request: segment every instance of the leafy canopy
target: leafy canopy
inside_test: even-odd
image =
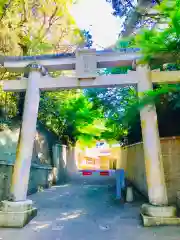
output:
[[[69,12],[69,6],[74,2],[71,0],[38,0],[34,1],[24,0],[17,0],[9,1],[2,0],[0,3],[0,54],[5,55],[28,55],[64,52],[72,52],[77,46],[83,44],[86,40],[89,47],[92,43],[92,37],[88,31],[78,29],[74,20]],[[104,121],[102,117],[101,110],[94,110],[91,104],[81,91],[71,90],[66,91],[42,93],[39,110],[39,121],[45,124],[48,129],[54,132],[58,135],[61,142],[65,144],[73,144],[78,140],[88,142],[96,137],[97,139],[104,128]],[[3,123],[5,117],[9,119],[16,118],[20,111],[22,115],[22,108],[24,100],[24,94],[10,93],[4,93],[0,88],[0,107],[1,119]],[[5,68],[3,73],[1,73],[1,79],[15,79],[22,76],[21,74],[8,73]],[[57,72],[52,75],[55,77],[62,74],[62,72]]]
[[[18,0],[8,1],[2,0],[0,6],[0,53],[7,55],[26,55],[39,54],[50,53],[59,51],[64,52],[71,50],[69,45],[77,44],[83,39],[80,31],[77,27],[74,20],[69,12],[69,7],[71,3],[72,5],[72,0],[36,0],[38,1]]]
[[[62,142],[67,145],[74,144],[78,141],[82,144],[88,144],[96,139],[98,139],[103,131],[105,130],[105,124],[101,109],[93,109],[93,103],[89,102],[87,98],[82,91],[72,90],[74,91],[65,91],[49,93],[44,93],[41,99],[40,103],[39,120],[45,124],[49,129],[57,134]]]
[[[164,63],[174,63],[179,64],[180,56],[180,0],[163,0],[161,4],[154,7],[157,13],[160,17],[160,22],[154,28],[150,29],[147,28],[143,29],[137,34],[131,38],[132,45],[140,48],[144,57],[142,61],[152,64],[160,62],[163,60]]]

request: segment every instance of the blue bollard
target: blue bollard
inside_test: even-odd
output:
[[[120,200],[122,196],[121,190],[125,188],[125,173],[124,169],[117,169],[116,172],[116,199]]]

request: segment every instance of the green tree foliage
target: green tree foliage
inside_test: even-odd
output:
[[[145,63],[150,65],[151,69],[158,68],[162,71],[180,70],[180,66],[179,62],[180,58],[180,0],[175,0],[169,1],[163,0],[160,5],[155,7],[157,13],[160,17],[159,24],[155,28],[151,29],[143,29],[129,40],[131,46],[140,48],[143,55],[143,59],[141,59],[140,63]],[[172,85],[165,84],[163,85],[154,85],[154,90],[144,93],[144,97],[139,101],[139,99],[128,105],[128,109],[127,113],[125,117],[126,121],[130,122],[133,118],[135,123],[135,120],[139,118],[138,114],[139,110],[147,104],[155,103],[157,109],[159,126],[160,136],[165,136],[180,135],[180,129],[178,123],[180,119],[179,109],[180,105],[180,89],[178,84]],[[138,121],[134,128],[139,128],[139,124]],[[163,63],[167,63],[164,66]],[[168,129],[167,126],[171,126]]]
[[[44,0],[31,1],[25,0],[13,0],[3,1],[1,2],[0,19],[0,53],[4,55],[23,55],[40,54],[56,52],[61,51],[66,51],[70,49],[67,43],[71,44],[76,44],[82,40],[82,35],[80,31],[77,27],[74,20],[71,16],[68,9],[69,5],[72,4],[72,0],[53,0],[55,1],[48,0],[44,1]]]
[[[69,12],[68,6],[72,4],[73,0],[40,0],[36,1],[20,0],[10,0],[6,1],[2,0],[0,3],[0,55],[24,55],[43,54],[61,52],[71,52],[75,49],[70,46],[76,46],[80,44],[84,41],[82,31],[79,30]],[[98,138],[104,129],[104,122],[101,111],[93,109],[93,106],[82,93],[74,90],[48,93],[42,93],[41,98],[39,112],[39,120],[51,130],[57,134],[62,143],[67,144],[74,144],[78,139],[81,143],[85,142],[88,143],[95,138]],[[11,119],[17,117],[19,111],[21,116],[24,98],[24,94],[10,93],[4,93],[0,88],[0,105],[1,121],[4,121],[4,117]],[[1,80],[12,79],[23,76],[20,74],[8,73],[5,69],[1,75]],[[57,72],[52,75],[55,77],[62,74],[62,72]]]
[[[171,136],[180,134],[180,130],[178,122],[180,119],[180,115],[178,109],[180,106],[180,102],[179,85],[162,85],[164,86],[154,85],[154,91],[147,91],[141,101],[137,98],[136,90],[133,86],[122,90],[121,88],[98,90],[88,90],[88,93],[97,106],[103,106],[105,114],[108,119],[106,124],[110,130],[105,132],[106,136],[121,140],[123,136],[128,136],[128,143],[137,142],[141,140],[141,133],[139,111],[142,108],[147,104],[154,103],[155,101],[158,115],[160,135],[163,136]],[[160,68],[161,71],[168,70],[179,70],[180,48],[179,36],[180,24],[180,9],[179,0],[168,1],[164,0],[160,5],[155,7],[161,19],[159,22],[167,24],[162,26],[160,24],[153,29],[143,29],[131,39],[120,39],[116,44],[115,49],[133,47],[140,48],[144,56],[140,63],[149,63],[152,68]],[[105,74],[123,74],[129,72],[127,71],[133,69],[129,66],[125,67],[119,67],[106,69]],[[162,63],[172,63],[173,64],[162,65]],[[167,128],[168,125],[172,127]]]
[[[86,94],[90,100],[91,101],[92,101],[95,109],[100,108],[102,108],[106,119],[106,129],[102,134],[102,138],[107,139],[110,141],[123,141],[126,136],[131,132],[132,132],[132,127],[130,130],[130,124],[125,119],[126,114],[127,116],[128,106],[129,106],[135,101],[136,101],[137,96],[136,91],[133,87],[126,87],[124,88],[115,88],[93,89],[88,89],[86,90]]]
[[[118,141],[122,142],[127,141],[128,137],[128,143],[133,143],[137,141],[140,141],[141,137],[140,123],[138,107],[134,108],[133,113],[131,110],[131,106],[137,102],[137,94],[136,89],[133,85],[128,87],[124,87],[120,88],[121,87],[98,89],[90,89],[86,90],[86,94],[93,103],[95,108],[102,107],[106,118],[106,131],[102,132],[102,137],[111,141]],[[132,70],[132,66],[124,66],[122,67],[116,67],[108,68],[103,71],[103,74],[126,74],[130,70]],[[119,39],[116,44],[114,48],[118,50],[120,48],[130,48],[130,43],[129,39],[122,39],[124,40]]]
[[[147,28],[143,29],[131,39],[132,45],[141,48],[142,53],[144,57],[143,61],[153,64],[162,62],[169,63],[179,63],[180,57],[180,0],[163,0],[160,5],[155,6],[156,13],[160,19],[158,24],[151,30]]]
[[[81,32],[77,27],[75,22],[69,12],[69,8],[73,1],[71,0],[40,0],[36,1],[22,0],[7,0],[9,1],[2,0],[0,4],[0,55],[27,55],[42,54],[62,52],[72,52],[77,45],[83,41],[83,36]],[[16,95],[18,102],[18,109],[19,117],[22,116],[24,97],[24,93]],[[6,73],[6,79],[10,79],[13,74]],[[4,74],[2,74],[1,79],[4,79]]]
[[[82,91],[73,90],[73,91],[66,90],[66,91],[57,92],[49,93],[43,93],[40,103],[39,120],[43,123],[52,131],[56,133],[59,137],[62,143],[69,145],[70,144],[75,144],[78,140],[82,144],[88,144],[94,140],[100,138],[101,134],[105,129],[105,124],[101,109],[102,108],[94,109],[93,107],[93,103],[89,102],[87,98]]]
[[[162,71],[180,70],[180,8],[180,0],[174,0],[170,1],[166,0],[163,0],[160,5],[154,7],[160,17],[159,24],[155,28],[151,29],[142,29],[136,36],[132,37],[130,41],[132,46],[139,47],[143,55],[143,58],[141,62],[149,64],[153,68],[158,68]],[[162,86],[156,86],[156,91],[151,91],[147,92],[142,100],[137,102],[133,105],[131,109],[134,109],[134,107],[140,108],[149,103],[156,101],[157,105],[161,98],[161,96],[168,96],[168,92],[172,92],[177,102],[176,107],[179,106],[179,85],[174,85],[174,86],[166,84]],[[163,66],[162,63],[166,63]],[[170,97],[170,101],[172,100]]]

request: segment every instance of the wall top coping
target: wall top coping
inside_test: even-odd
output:
[[[33,163],[32,162],[31,168],[43,169],[47,169],[51,170],[52,168],[52,166],[48,165],[40,165]],[[8,161],[0,160],[0,165],[13,166],[14,166],[14,163],[10,161]]]
[[[172,140],[176,140],[176,139],[180,140],[180,136],[173,136],[171,137],[164,137],[160,138],[160,141]],[[144,144],[142,143],[144,142],[139,142],[137,143],[136,143],[129,145],[123,147],[124,149],[138,145]]]
[[[59,144],[61,143],[57,143],[52,146],[59,146],[66,147],[67,149],[67,145]]]

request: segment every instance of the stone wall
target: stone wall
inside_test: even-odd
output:
[[[80,149],[76,147],[68,147],[67,150],[67,162],[66,167],[67,175],[69,180],[74,180],[79,178],[80,177],[80,173],[78,171],[78,159],[80,151]]]
[[[29,183],[28,194],[35,193],[38,189],[48,187],[50,181],[50,177],[52,170],[53,163],[52,160],[52,147],[58,140],[56,136],[45,129],[42,124],[38,123],[33,152],[31,169]],[[11,180],[16,154],[16,150],[19,133],[19,126],[13,126],[4,130],[0,132],[0,200],[8,198],[10,188]]]
[[[147,196],[148,192],[147,191],[147,186],[145,169],[144,154],[143,148],[143,144],[142,143],[138,143],[129,146],[124,149],[125,152],[126,150],[126,155],[125,155],[127,159],[125,170],[127,179],[130,180],[137,189],[146,196]]]
[[[81,155],[82,153],[81,149],[77,147],[69,146],[68,147],[64,145],[57,144],[53,146],[53,163],[54,161],[53,170],[53,182],[58,184],[60,183],[78,179],[81,178],[81,174],[78,169],[78,161],[82,160],[83,155]]]
[[[0,200],[3,200],[8,198],[9,197],[11,181],[11,178],[13,170],[13,165],[9,163],[7,163],[4,161],[0,161]]]
[[[172,138],[165,138],[161,139],[161,144],[163,157],[163,161],[165,174],[166,184],[169,202],[172,203],[173,203],[176,201],[177,191],[180,191],[180,137],[174,137]]]
[[[167,191],[169,204],[172,204],[176,202],[176,199],[177,191],[180,191],[180,137],[173,137],[169,138],[161,138],[161,145],[163,161]],[[145,168],[144,158],[143,145],[142,143],[138,143],[124,148],[126,152],[126,156],[127,157],[122,160],[126,161],[126,165],[125,169],[127,178],[145,195],[148,196],[146,177]]]
[[[53,147],[53,182],[54,184],[58,184],[66,182],[68,179],[67,162],[67,155],[68,155],[67,151],[67,147],[64,145],[59,144],[55,144]]]

